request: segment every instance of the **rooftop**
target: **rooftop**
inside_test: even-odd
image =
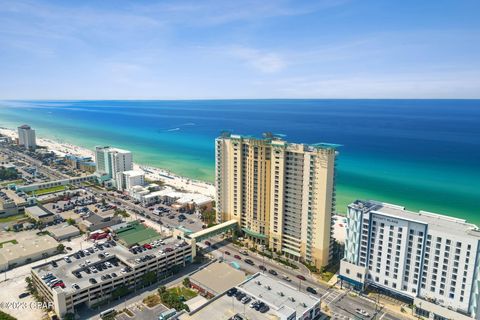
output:
[[[38,206],[33,206],[31,207],[27,207],[26,210],[28,213],[38,218],[46,217],[54,215],[53,214],[53,213],[49,211]]]
[[[195,273],[190,276],[190,280],[194,283],[198,283],[202,287],[215,294],[219,294],[224,292],[229,289],[239,284],[245,280],[245,276],[244,272],[237,270],[226,263],[219,262],[215,262],[205,267],[199,271]]]
[[[140,176],[145,174],[146,173],[142,170],[127,170],[129,171],[124,171],[123,174],[124,174],[131,177],[132,176]]]
[[[295,288],[262,274],[258,273],[236,287],[254,299],[259,300],[267,304],[271,309],[265,313],[261,313],[243,304],[234,297],[229,297],[225,294],[211,300],[198,309],[188,314],[183,314],[179,319],[186,320],[227,319],[238,313],[244,315],[246,319],[267,320],[285,318],[296,312],[295,319],[300,318],[304,312],[313,308],[319,308],[320,300],[299,291]],[[259,286],[258,282],[262,283]]]
[[[98,283],[102,282],[101,278],[103,275],[116,273],[118,278],[122,277],[126,274],[121,271],[124,267],[128,266],[133,268],[139,264],[134,260],[147,255],[156,255],[175,254],[175,251],[168,253],[160,253],[160,249],[164,251],[166,247],[176,248],[174,250],[179,250],[184,248],[178,248],[174,245],[184,241],[172,238],[163,240],[165,244],[141,253],[135,254],[131,252],[125,247],[119,244],[111,245],[112,241],[104,241],[109,243],[109,247],[104,246],[84,248],[84,249],[94,251],[83,257],[75,258],[73,252],[70,256],[71,263],[61,259],[55,260],[57,267],[53,267],[51,263],[42,264],[31,269],[33,272],[37,273],[40,277],[48,273],[52,273],[56,277],[64,282],[66,286],[65,291],[70,292],[76,291],[71,287],[74,283],[78,284],[82,290],[94,285],[89,282],[89,278],[94,278]],[[114,265],[103,270],[99,270],[95,273],[86,274],[83,266],[88,260],[88,266],[95,266],[101,263],[117,261],[118,266]],[[78,271],[82,277],[78,278],[73,274]],[[101,258],[98,254],[102,254],[106,257]]]
[[[371,211],[397,218],[409,220],[429,225],[429,230],[434,230],[448,234],[456,234],[462,236],[468,235],[480,238],[480,232],[477,226],[466,222],[466,220],[430,212],[424,211],[415,212],[407,210],[403,207],[398,205],[383,203],[371,200],[367,201],[362,201],[358,200],[350,205],[350,207],[363,209],[365,211]]]
[[[76,227],[72,225],[56,225],[58,226],[53,226],[46,229],[55,237],[60,238],[66,235],[69,235],[73,233],[79,232],[79,229]]]
[[[0,261],[12,261],[26,257],[32,256],[42,252],[52,250],[57,248],[58,242],[53,238],[47,235],[39,236],[35,236],[37,235],[22,240],[17,243],[9,242],[4,243],[2,248],[0,248]]]
[[[275,145],[291,147],[296,148],[303,148],[307,151],[312,151],[316,149],[336,149],[342,145],[338,144],[322,142],[310,144],[298,143],[290,143],[284,140],[284,134],[277,134],[269,132],[263,133],[261,138],[255,136],[249,135],[245,135],[233,134],[229,132],[223,132],[218,139],[247,139],[257,141],[261,141]]]
[[[295,310],[297,318],[303,315],[308,310],[320,303],[319,299],[308,294],[299,291],[290,285],[269,277],[261,273],[257,273],[251,278],[240,285],[238,287],[250,296],[252,296],[261,300],[267,304],[278,313],[287,315],[291,313],[291,310]]]
[[[130,246],[136,243],[143,244],[155,240],[160,239],[163,237],[153,229],[149,228],[142,224],[137,221],[133,221],[135,222],[128,223],[125,227],[114,230],[116,234],[119,238],[126,246]]]

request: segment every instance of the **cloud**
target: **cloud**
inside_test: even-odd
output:
[[[256,20],[275,17],[303,15],[330,8],[342,5],[351,0],[327,0],[305,1],[305,2],[289,0],[246,0],[242,1],[232,0],[224,0],[220,1],[216,0],[197,1],[189,0],[177,0],[158,3],[151,3],[140,5],[132,6],[133,11],[156,16],[170,22],[191,25],[213,26],[241,21]]]
[[[259,50],[253,48],[243,47],[234,47],[229,50],[230,54],[237,58],[238,58],[251,67],[263,73],[275,73],[280,71],[284,69],[287,65],[285,60],[279,54],[272,52],[267,52]]]

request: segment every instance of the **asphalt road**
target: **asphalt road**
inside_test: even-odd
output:
[[[263,272],[269,273],[266,271],[261,271],[258,266],[263,265],[269,270],[272,269],[278,273],[277,277],[279,281],[283,281],[299,289],[303,292],[310,294],[305,289],[310,286],[315,289],[322,302],[322,308],[326,304],[333,314],[332,319],[357,319],[361,320],[374,319],[402,320],[407,318],[391,314],[385,310],[382,310],[380,306],[376,307],[374,302],[364,297],[353,296],[347,291],[335,288],[331,288],[324,283],[320,283],[315,279],[309,275],[308,270],[293,269],[284,265],[247,250],[248,257],[240,253],[243,249],[236,246],[225,239],[218,237],[208,241],[219,248],[215,249],[202,243],[197,245],[205,249],[207,253],[216,258],[221,258],[228,262],[235,262],[239,264],[241,269],[250,273]],[[363,316],[356,312],[357,309],[364,309],[369,315]],[[246,257],[254,262],[254,266],[245,263]],[[300,274],[306,278],[305,282],[296,277]],[[291,282],[281,279],[285,275],[291,279]],[[241,260],[234,258],[234,255],[239,255]],[[230,255],[224,254],[229,251]]]

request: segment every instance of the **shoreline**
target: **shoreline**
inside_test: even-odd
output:
[[[145,171],[145,179],[156,181],[161,180],[167,185],[187,192],[201,194],[210,197],[214,200],[215,194],[215,189],[214,185],[204,181],[192,179],[174,174],[166,169],[149,166],[134,162],[133,167],[134,170],[141,170]],[[48,138],[37,137],[37,144],[44,147],[60,156],[64,156],[67,154],[72,154],[81,157],[90,157],[95,161],[95,154],[93,150],[66,142],[62,142],[54,139]],[[15,129],[0,127],[0,133],[13,139],[17,139],[17,132]]]

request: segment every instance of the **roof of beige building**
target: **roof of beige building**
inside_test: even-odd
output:
[[[232,267],[226,263],[220,262],[216,262],[211,264],[199,271],[190,276],[191,281],[199,284],[204,288],[211,292],[218,294],[223,292],[239,284],[245,280],[245,276],[244,272],[238,270]]]
[[[24,239],[20,242],[16,244],[10,242],[4,243],[2,248],[0,248],[0,262],[2,261],[9,262],[25,258],[26,259],[29,257],[45,252],[56,249],[59,243],[52,237],[47,235],[41,236],[35,236],[29,239]]]

